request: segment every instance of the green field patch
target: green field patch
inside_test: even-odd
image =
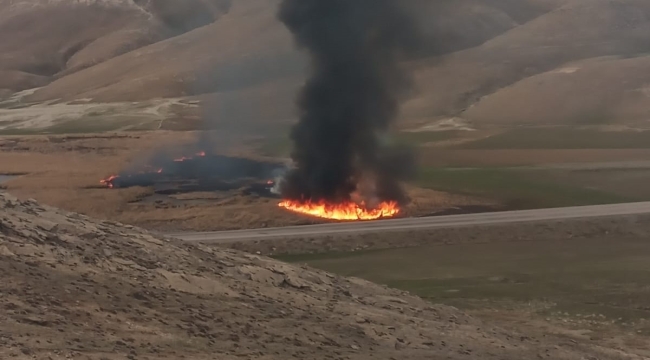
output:
[[[345,276],[354,276],[408,291],[435,302],[468,308],[505,308],[518,304],[524,307],[531,303],[548,304],[536,311],[542,316],[562,314],[578,317],[605,319],[622,323],[650,318],[650,306],[646,303],[650,295],[650,242],[640,239],[595,239],[545,242],[491,243],[478,244],[434,245],[413,248],[326,254],[280,257],[281,260],[308,265]]]
[[[71,134],[100,133],[114,131],[127,128],[130,130],[153,130],[158,127],[158,122],[142,122],[142,118],[131,117],[127,117],[116,119],[99,119],[91,116],[73,120],[61,121],[51,126],[44,128],[32,129],[12,128],[0,130],[0,135],[34,135],[57,134]]]
[[[570,206],[603,204],[630,201],[630,199],[619,195],[583,187],[556,182],[541,170],[527,170],[492,168],[426,168],[420,170],[416,184],[421,187],[455,193],[492,198],[503,203],[511,208],[529,208]]]
[[[395,141],[401,144],[412,145],[423,145],[429,143],[433,143],[450,140],[463,137],[461,136],[466,132],[453,130],[446,131],[430,131],[408,132],[400,132],[394,135]]]
[[[436,132],[400,132],[393,134],[388,137],[390,143],[400,145],[405,145],[418,146],[430,143],[434,143],[462,137],[463,132],[459,131],[438,131]],[[262,155],[266,156],[281,157],[286,157],[290,155],[293,144],[289,136],[289,129],[285,134],[270,136],[263,140],[258,148],[258,152]]]
[[[293,145],[292,141],[287,133],[286,135],[275,136],[264,139],[258,149],[259,154],[264,156],[275,157],[286,157],[290,155]]]
[[[558,127],[559,128],[522,128],[509,130],[493,136],[470,142],[457,146],[457,148],[468,149],[645,149],[650,148],[650,131],[602,131],[595,129],[586,129]]]

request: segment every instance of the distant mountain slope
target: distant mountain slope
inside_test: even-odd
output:
[[[425,122],[430,119],[457,115],[482,97],[525,78],[558,68],[569,62],[596,57],[612,55],[630,56],[650,52],[650,2],[643,0],[573,0],[563,6],[494,38],[477,47],[432,60],[426,60],[417,65],[417,80],[422,94],[409,103],[405,115],[408,120]]]
[[[302,77],[304,73],[300,55],[294,48],[289,34],[275,18],[278,0],[241,0],[234,3],[229,13],[220,21],[192,32],[139,49],[70,78],[61,79],[36,95],[35,99],[89,97],[104,101],[141,99],[158,96],[184,95],[220,91],[233,86],[232,82],[238,82],[237,86],[256,86],[279,77]],[[416,14],[428,39],[422,56],[431,56],[477,45],[518,25],[514,17],[522,21],[539,15],[547,10],[539,5],[517,6],[518,10],[512,10],[512,17],[501,8],[505,0],[480,1],[474,0],[445,0],[436,2],[425,1],[424,11]],[[159,68],[165,68],[165,73],[158,72]],[[100,49],[93,47],[87,51]],[[123,87],[128,87],[129,91],[124,91]],[[110,84],[105,83],[110,77]],[[418,2],[423,0],[408,0]]]
[[[486,123],[498,125],[527,124],[566,125],[601,125],[614,122],[642,125],[650,118],[650,55],[627,59],[610,58],[594,59],[574,63],[542,74],[529,77],[485,97],[465,112],[463,116],[477,123]]]
[[[293,117],[293,99],[308,70],[304,56],[296,50],[290,35],[276,19],[276,8],[281,0],[173,0],[147,1],[143,0],[21,1],[0,0],[0,94],[36,87],[43,87],[26,99],[30,101],[89,99],[99,102],[148,100],[152,98],[202,95],[202,99],[214,99],[227,107],[220,113],[227,118],[276,120]],[[534,123],[552,121],[544,114],[528,119],[504,105],[491,105],[484,97],[494,94],[501,104],[508,104],[506,98],[515,94],[508,88],[531,77],[566,67],[569,63],[607,56],[636,57],[650,51],[650,1],[643,0],[402,0],[420,4],[416,19],[422,27],[427,40],[418,60],[411,63],[418,90],[414,98],[406,103],[402,117],[404,126],[416,126],[455,116],[466,116],[478,126],[497,121]],[[580,111],[619,116],[622,112],[589,105],[603,102],[586,90],[580,103],[586,108]],[[518,107],[534,109],[539,98],[532,87],[527,86],[526,97],[518,97]],[[555,118],[573,122],[580,120],[568,114]],[[622,97],[619,104],[628,104]],[[613,65],[602,70],[615,69]]]
[[[0,87],[17,91],[47,83],[132,50],[209,23],[228,10],[228,3],[223,0],[158,0],[154,2],[139,0],[88,0],[84,1],[62,0],[0,0],[0,77]]]
[[[229,14],[212,24],[126,53],[84,70],[61,78],[36,93],[33,100],[55,99],[91,98],[101,101],[133,101],[149,99],[155,97],[168,97],[234,90],[239,87],[258,85],[277,78],[285,73],[294,76],[301,73],[297,71],[299,59],[289,35],[275,18],[275,12],[270,4],[277,0],[242,0],[235,3]]]

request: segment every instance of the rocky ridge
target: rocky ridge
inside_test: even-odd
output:
[[[635,359],[623,352],[575,343],[560,345],[543,336],[531,337],[489,326],[450,307],[431,304],[405,293],[356,279],[347,279],[304,267],[297,267],[259,256],[231,250],[188,244],[158,237],[138,228],[111,222],[102,221],[40,205],[33,200],[21,201],[5,193],[0,194],[0,358],[5,359],[291,359],[620,359]]]

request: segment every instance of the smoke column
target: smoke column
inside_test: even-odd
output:
[[[364,201],[406,201],[398,183],[413,171],[411,153],[386,146],[382,140],[398,115],[400,95],[409,88],[408,78],[399,65],[400,61],[412,54],[419,40],[418,32],[404,5],[404,0],[284,0],[280,7],[279,18],[293,34],[298,45],[309,53],[311,60],[311,75],[304,87],[298,100],[300,122],[292,129],[291,137],[294,143],[293,157],[295,168],[286,177],[282,186],[282,194],[292,200],[340,202],[349,201],[361,192]]]

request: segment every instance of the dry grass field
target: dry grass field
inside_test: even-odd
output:
[[[277,207],[278,199],[257,197],[234,191],[213,194],[193,193],[150,200],[154,191],[150,188],[107,189],[100,186],[99,181],[109,175],[118,173],[131,163],[144,161],[152,154],[161,148],[172,149],[195,142],[198,134],[194,132],[173,132],[157,131],[91,135],[14,136],[0,137],[0,174],[23,174],[3,184],[11,193],[24,198],[34,198],[46,204],[100,218],[114,220],[158,230],[211,230],[274,226],[309,223],[316,220],[297,216],[282,211]],[[405,211],[405,215],[426,214],[458,206],[497,205],[492,201],[470,196],[448,194],[443,192],[413,187],[409,191],[413,201]],[[253,156],[257,144],[254,138],[246,141],[231,139],[232,143],[251,144],[250,146],[239,145],[230,149],[230,154]]]
[[[650,200],[645,184],[650,180],[650,150],[644,146],[645,133],[634,131],[612,133],[610,140],[600,142],[601,148],[593,148],[593,144],[607,137],[610,133],[594,130],[562,130],[555,134],[550,130],[543,130],[553,142],[537,146],[537,130],[491,131],[486,132],[402,133],[396,135],[396,139],[413,144],[419,152],[420,171],[416,179],[407,185],[412,202],[402,213],[406,216],[428,215],[454,208],[479,209],[519,209],[598,204]],[[108,190],[101,187],[98,180],[117,173],[132,164],[143,163],[153,154],[163,149],[183,155],[182,147],[195,143],[201,132],[165,131],[133,131],[128,132],[69,135],[17,135],[0,137],[0,174],[23,174],[2,184],[11,192],[23,198],[34,198],[44,203],[98,217],[116,220],[158,230],[209,230],[306,224],[316,220],[289,214],[277,208],[278,199],[246,194],[243,190],[211,193],[199,192],[160,196],[150,186]],[[265,137],[238,128],[229,133],[213,139],[214,150],[228,154],[271,159],[286,156],[291,144],[280,135]],[[583,136],[572,148],[565,148],[564,136],[568,138],[577,133]],[[520,148],[527,143],[531,148]]]

